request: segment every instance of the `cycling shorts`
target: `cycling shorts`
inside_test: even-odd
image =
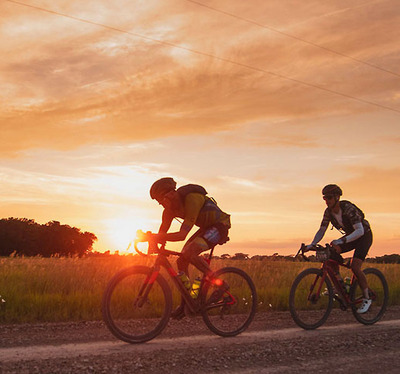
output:
[[[341,249],[342,249],[342,253],[345,253],[350,251],[354,249],[355,251],[353,257],[361,260],[364,261],[372,244],[373,239],[372,232],[371,230],[368,230],[365,234],[356,240],[352,242],[347,243],[340,245]]]

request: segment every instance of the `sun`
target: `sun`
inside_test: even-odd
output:
[[[115,218],[106,220],[105,224],[106,224],[105,236],[107,237],[107,242],[110,243],[110,248],[111,252],[118,251],[122,253],[131,253],[135,250],[132,247],[128,249],[131,242],[135,239],[136,235],[136,231],[140,229],[146,231],[149,227],[149,220],[141,217],[140,218],[130,217],[117,217]]]

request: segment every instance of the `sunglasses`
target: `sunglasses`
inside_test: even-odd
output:
[[[330,200],[335,196],[333,195],[324,195],[323,198],[325,200]]]

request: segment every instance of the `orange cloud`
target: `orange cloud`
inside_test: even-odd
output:
[[[133,9],[129,1],[124,4],[122,12],[109,4],[65,2],[47,6],[60,12],[114,27],[116,18],[121,18],[121,29],[185,47],[180,49],[97,26],[19,6],[10,3],[3,5],[9,17],[1,35],[6,42],[2,48],[1,82],[7,89],[3,93],[0,116],[2,129],[5,133],[0,144],[2,154],[7,156],[28,148],[69,149],[87,143],[129,142],[158,137],[186,134],[207,134],[240,127],[244,124],[284,118],[314,118],[321,115],[372,110],[376,108],[282,78],[290,78],[390,106],[397,103],[393,101],[398,91],[398,79],[385,73],[249,23],[189,3],[176,5],[152,3]],[[398,43],[391,30],[398,20],[391,1],[375,7],[375,3],[341,12],[337,6],[315,3],[314,13],[307,17],[306,8],[299,7],[298,14],[289,16],[282,5],[259,2],[255,8],[236,3],[231,10],[261,23],[278,21],[306,40],[319,35],[317,42],[353,55],[360,55],[367,60],[379,57],[381,64],[394,69],[393,58],[398,51]],[[285,135],[279,139],[289,145],[297,143],[309,146],[313,141],[307,137]],[[216,56],[236,64],[188,51],[189,49]],[[268,14],[266,21],[259,22],[259,14]],[[11,41],[7,36],[16,31],[18,36]],[[370,28],[360,28],[360,22],[368,22]],[[367,19],[358,17],[361,8]]]

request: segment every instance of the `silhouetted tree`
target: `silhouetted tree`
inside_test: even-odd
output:
[[[396,264],[400,264],[400,255],[398,254],[392,254],[390,255],[385,255],[373,258],[367,258],[366,261],[368,262],[379,263]]]
[[[91,251],[94,241],[98,239],[93,233],[87,232],[83,232],[78,228],[62,225],[57,221],[51,221],[43,225],[38,224],[33,219],[19,218],[10,218],[0,220],[0,256],[8,256],[12,253],[19,255],[32,256],[39,255],[47,257],[57,254],[62,256],[71,255],[76,255],[81,256]]]
[[[249,259],[249,255],[248,254],[240,253],[235,253],[235,254],[232,258],[232,259],[237,260],[247,260]]]

